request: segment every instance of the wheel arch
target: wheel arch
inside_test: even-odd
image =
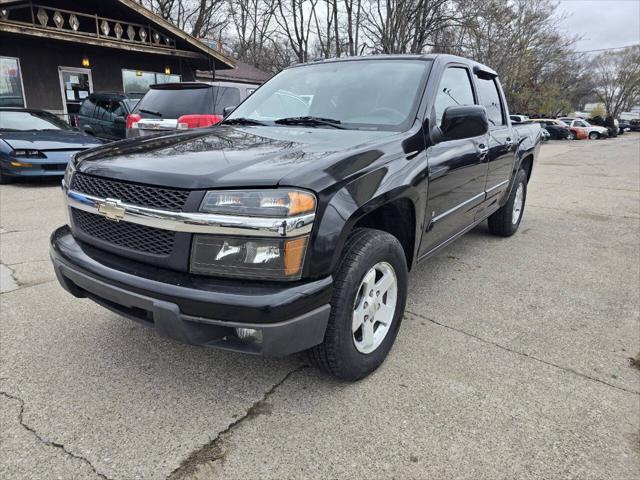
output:
[[[409,198],[403,197],[384,204],[367,213],[358,219],[353,226],[352,230],[359,228],[371,228],[383,231],[392,235],[399,241],[403,249],[407,263],[407,269],[411,270],[413,263],[416,240],[416,216],[415,207],[413,203]]]
[[[334,273],[339,266],[343,250],[354,229],[362,227],[377,229],[389,233],[398,239],[404,251],[408,270],[413,267],[416,246],[419,245],[421,229],[419,223],[424,217],[424,207],[421,211],[418,205],[422,205],[417,187],[402,185],[390,191],[382,192],[358,205],[357,199],[345,188],[335,194],[320,214],[321,221],[314,229],[312,247],[307,264],[309,276],[318,277]]]
[[[525,156],[521,162],[521,168],[524,169],[527,175],[527,182],[530,180],[532,172],[533,164],[533,155],[531,154],[526,156]]]

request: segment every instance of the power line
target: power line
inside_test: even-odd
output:
[[[597,49],[580,51],[574,52],[577,53],[587,53],[603,51],[623,49],[636,46],[639,46],[640,44],[633,44],[624,46],[617,47],[613,47]]]

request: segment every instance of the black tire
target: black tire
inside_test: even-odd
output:
[[[312,348],[306,352],[308,362],[322,371],[341,379],[352,381],[362,379],[374,371],[383,363],[393,344],[400,326],[406,303],[407,289],[407,263],[403,248],[395,237],[385,232],[372,229],[359,228],[355,230],[347,241],[334,282],[334,290],[331,302],[331,312],[323,343]],[[360,285],[366,273],[380,262],[386,262],[393,268],[397,281],[397,299],[394,315],[386,335],[378,347],[370,353],[363,354],[355,347],[352,330],[353,311]]]
[[[590,132],[588,138],[591,140],[596,140],[601,136],[596,132]]]
[[[570,140],[575,140],[576,138],[576,134],[572,131],[568,134],[567,139]]]
[[[513,187],[507,202],[498,210],[488,218],[489,231],[493,234],[499,236],[508,237],[512,235],[517,231],[523,215],[526,202],[527,184],[527,175],[524,169],[520,169],[517,173]],[[522,185],[523,195],[521,209],[516,222],[514,224],[514,203],[516,199],[517,192],[520,185]]]

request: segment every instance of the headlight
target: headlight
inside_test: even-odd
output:
[[[308,240],[308,230],[303,230],[304,235],[292,237],[275,237],[223,235],[194,235],[190,260],[190,271],[197,274],[254,279],[281,280],[298,280],[301,276]],[[273,219],[275,224],[284,224],[289,221],[306,225],[312,223],[316,205],[316,197],[310,192],[286,189],[274,189],[270,190],[208,191],[200,205],[200,211],[213,214],[245,217],[245,224],[264,223],[265,219]],[[258,217],[254,221],[249,217]]]
[[[254,279],[283,280],[296,280],[300,278],[307,244],[308,236],[304,236],[290,239],[222,236],[205,235],[194,235],[190,264],[190,271],[197,274]]]
[[[64,177],[64,185],[68,188],[70,188],[71,178],[73,174],[75,171],[75,159],[73,156],[68,162],[65,170]]]
[[[200,207],[200,211],[215,214],[269,217],[289,217],[314,212],[316,204],[315,196],[311,193],[298,190],[244,190],[242,191],[211,191],[206,194]]]

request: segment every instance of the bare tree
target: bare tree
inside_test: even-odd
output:
[[[618,52],[606,52],[597,56],[593,61],[594,79],[596,86],[595,91],[598,98],[603,104],[608,114],[616,118],[623,112],[640,102],[640,46],[633,46]]]
[[[434,45],[434,39],[437,33],[447,28],[460,23],[460,11],[452,0],[370,0],[365,22],[362,27],[373,46],[373,50],[382,53],[422,53],[429,47]]]
[[[323,16],[319,4],[312,12],[314,18],[316,39],[318,44],[319,55],[325,58],[329,58],[333,55],[340,57],[340,49],[338,31],[338,15],[337,0],[323,0],[326,9]]]
[[[229,14],[234,33],[233,38],[229,40],[233,45],[234,54],[241,60],[266,71],[272,71],[274,66],[283,63],[277,58],[281,53],[281,49],[279,49],[277,39],[279,35],[275,18],[278,0],[229,0],[228,5]]]
[[[346,21],[345,30],[347,38],[347,46],[346,51],[351,57],[362,53],[359,42],[360,38],[361,21],[363,20],[363,0],[343,0],[344,4]]]
[[[276,21],[286,36],[287,40],[295,55],[298,62],[306,62],[308,59],[311,30],[311,23],[314,17],[314,13],[318,0],[278,0],[278,9],[279,15],[276,15]]]
[[[193,36],[198,37],[202,37],[219,36],[223,28],[227,25],[226,14],[226,0],[140,0],[140,3],[165,19],[170,21],[180,28],[188,32]]]

